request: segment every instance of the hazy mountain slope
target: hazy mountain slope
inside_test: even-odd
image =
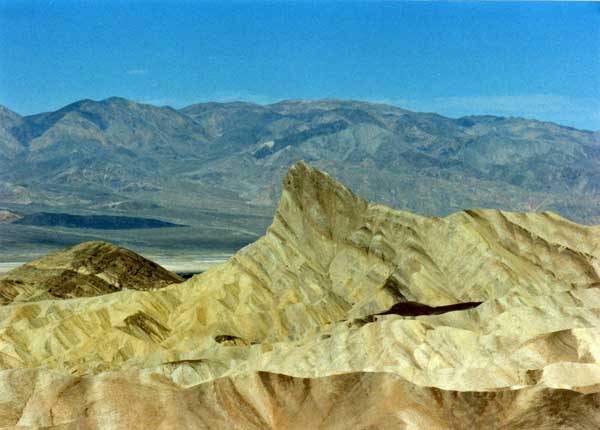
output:
[[[0,306],[0,389],[0,425],[58,428],[75,424],[90,428],[324,428],[466,428],[597,428],[600,376],[597,342],[600,324],[600,228],[577,225],[554,214],[516,213],[492,210],[463,211],[445,218],[425,217],[366,202],[327,175],[299,162],[286,175],[275,218],[266,234],[225,263],[183,283],[152,291],[126,291],[95,297]],[[421,313],[414,302],[432,307],[475,302],[441,314]],[[409,314],[401,309],[411,305]]]
[[[279,103],[258,108],[265,119],[267,108],[284,118],[272,116],[251,134],[255,144],[243,151],[209,162],[185,175],[200,186],[207,183],[238,190],[241,196],[259,204],[273,203],[278,191],[278,182],[289,165],[299,159],[307,159],[330,171],[369,198],[391,205],[429,214],[445,214],[466,207],[498,207],[508,209],[553,209],[568,217],[593,223],[598,222],[600,143],[597,134],[533,120],[493,117],[467,117],[455,120],[432,114],[415,113],[389,106],[361,102],[329,100],[317,101],[300,100]],[[213,127],[234,133],[235,125],[220,116],[210,118]],[[192,116],[197,108],[202,113],[194,117],[199,121],[215,108],[213,104],[184,108],[184,112]],[[236,118],[253,107],[246,104],[235,109]],[[220,111],[230,111],[226,106],[218,106]]]
[[[231,189],[243,187],[241,195],[257,202],[273,201],[278,190],[277,183],[289,165],[298,159],[308,159],[334,172],[372,199],[422,212],[443,214],[469,206],[484,206],[533,209],[541,204],[576,219],[597,220],[598,215],[577,207],[571,201],[565,208],[567,194],[592,196],[595,206],[598,201],[600,142],[597,134],[533,120],[493,117],[469,117],[453,120],[433,114],[415,113],[389,106],[359,102],[330,100],[316,101],[299,100],[260,107],[245,104],[234,109],[228,106],[202,105],[190,106],[182,111],[200,121],[216,110],[222,114],[210,116],[210,125],[225,132],[224,140],[236,140],[227,137],[245,117],[252,121],[243,128],[253,131],[245,136],[256,143],[243,152],[202,166],[190,176],[200,184],[206,182],[220,184],[236,181],[238,185],[230,184]],[[431,198],[429,202],[414,201],[414,182],[422,182],[426,188],[442,194],[441,198]],[[262,121],[252,118],[258,111]],[[269,116],[267,108],[278,115]],[[225,110],[231,115],[223,118]]]
[[[98,102],[84,100],[65,107],[55,112],[40,114],[27,117],[15,132],[27,147],[28,151],[15,161],[27,167],[29,172],[16,168],[9,177],[15,180],[25,180],[34,172],[32,180],[42,180],[60,184],[72,184],[80,186],[105,186],[114,191],[128,186],[142,186],[154,177],[147,171],[156,169],[162,164],[161,169],[167,169],[171,160],[202,154],[202,148],[206,141],[205,132],[187,117],[170,108],[161,108],[136,103],[120,98],[112,98]]]
[[[95,215],[123,212],[118,208],[137,207],[132,214],[194,225],[199,210],[211,210],[235,218],[249,226],[253,235],[261,234],[265,225],[243,217],[271,215],[286,171],[296,161],[303,158],[328,171],[371,200],[428,215],[442,216],[467,207],[484,207],[517,210],[552,210],[570,219],[590,224],[600,223],[600,134],[528,119],[479,116],[452,119],[429,113],[417,113],[387,105],[353,101],[329,100],[291,100],[268,105],[245,103],[200,103],[178,110],[141,104],[118,98],[99,101],[83,100],[53,112],[24,117],[4,114],[2,128],[10,131],[10,138],[2,137],[0,147],[6,168],[0,169],[0,201],[6,208],[23,212],[83,212]],[[224,220],[218,227],[225,230],[232,222]]]
[[[531,120],[482,117],[475,117],[452,120],[433,114],[417,114],[396,109],[351,102],[342,108],[332,103],[323,105],[317,103],[308,112],[319,112],[320,121],[340,125],[312,136],[304,130],[304,136],[294,139],[289,137],[280,141],[276,139],[272,149],[273,154],[289,146],[312,159],[337,161],[346,164],[372,163],[379,169],[408,171],[426,176],[445,176],[457,173],[476,179],[495,180],[533,190],[548,189],[548,179],[563,179],[562,183],[553,183],[553,187],[578,188],[593,192],[598,191],[597,183],[582,183],[576,174],[593,175],[592,166],[597,166],[600,159],[600,143],[594,134]],[[285,102],[275,105],[284,111]],[[299,102],[300,106],[312,104]]]
[[[101,101],[83,100],[67,106],[55,112],[40,114],[26,117],[25,126],[19,129],[23,140],[30,142],[29,146],[33,154],[41,152],[46,148],[62,144],[61,140],[72,136],[75,141],[81,138],[77,133],[83,133],[84,129],[88,131],[90,140],[95,140],[103,146],[110,145],[120,149],[135,151],[145,151],[147,156],[156,156],[167,157],[196,150],[206,139],[206,133],[184,115],[169,107],[159,107],[133,102],[122,98],[114,97]]]
[[[14,134],[14,130],[22,124],[23,120],[21,116],[16,113],[11,111],[5,107],[0,105],[0,167],[4,168],[6,162],[12,159],[24,149],[22,144]]]
[[[263,138],[269,136],[271,125],[286,118],[267,107],[250,103],[235,102],[233,103],[204,103],[192,105],[180,110],[180,112],[188,116],[203,127],[209,136],[212,143],[208,149],[211,158],[239,153]]]

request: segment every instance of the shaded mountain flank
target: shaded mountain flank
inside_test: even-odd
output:
[[[575,221],[591,224],[600,223],[600,133],[530,119],[478,116],[453,119],[430,113],[418,113],[388,105],[346,100],[292,100],[266,105],[247,103],[199,103],[180,109],[153,106],[115,97],[100,101],[82,100],[53,112],[21,117],[5,109],[0,112],[0,204],[16,210],[38,204],[47,212],[71,212],[75,209],[111,211],[120,207],[140,207],[145,216],[169,219],[173,211],[187,225],[199,221],[197,210],[212,210],[229,216],[256,235],[263,233],[266,223],[245,217],[272,215],[283,176],[291,164],[302,158],[325,170],[371,200],[400,209],[441,217],[470,206],[533,211],[551,210]],[[232,220],[216,220],[214,225],[224,236]]]
[[[124,216],[104,215],[78,215],[63,213],[51,213],[44,212],[40,213],[34,213],[25,215],[13,221],[15,224],[35,226],[46,226],[72,228],[93,229],[112,229],[116,230],[125,229],[147,229],[173,227],[184,227],[181,225],[154,219]]]
[[[600,325],[600,228],[575,224],[553,213],[525,213],[478,209],[458,212],[444,218],[426,217],[368,202],[326,174],[300,161],[285,176],[275,216],[265,234],[224,263],[180,283],[143,291],[128,289],[96,296],[11,303],[0,307],[0,428],[164,429],[399,429],[597,429],[600,425],[600,355],[598,348]],[[353,322],[372,317],[366,325]]]

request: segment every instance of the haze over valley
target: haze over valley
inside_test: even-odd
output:
[[[53,112],[22,116],[2,107],[0,120],[0,206],[5,211],[0,224],[0,259],[21,259],[87,240],[107,240],[153,255],[165,253],[231,253],[261,236],[271,219],[284,173],[296,160],[307,160],[348,184],[361,195],[380,203],[426,215],[444,216],[464,208],[496,208],[521,211],[553,211],[573,221],[589,224],[600,223],[600,133],[531,119],[477,116],[452,119],[433,113],[419,113],[388,105],[346,100],[293,100],[264,105],[243,102],[194,104],[181,109],[137,103],[123,98],[114,97],[99,101],[83,100]]]

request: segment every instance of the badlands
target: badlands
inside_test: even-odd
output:
[[[367,202],[324,173],[300,161],[287,172],[274,220],[264,236],[226,261],[187,281],[128,250],[97,242],[84,243],[14,269],[0,279],[0,429],[371,429],[600,429],[600,227],[580,226],[552,213],[519,213],[480,209],[466,210],[441,218],[421,216]]]

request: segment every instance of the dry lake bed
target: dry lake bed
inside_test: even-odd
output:
[[[144,257],[149,259],[164,267],[168,270],[181,274],[193,274],[203,272],[211,267],[224,262],[232,255],[228,254],[214,254],[216,255],[188,256],[184,256],[180,257],[176,256],[144,255]],[[18,261],[0,262],[0,275],[5,273],[27,262],[26,260]],[[32,260],[38,258],[37,256],[30,259]]]

